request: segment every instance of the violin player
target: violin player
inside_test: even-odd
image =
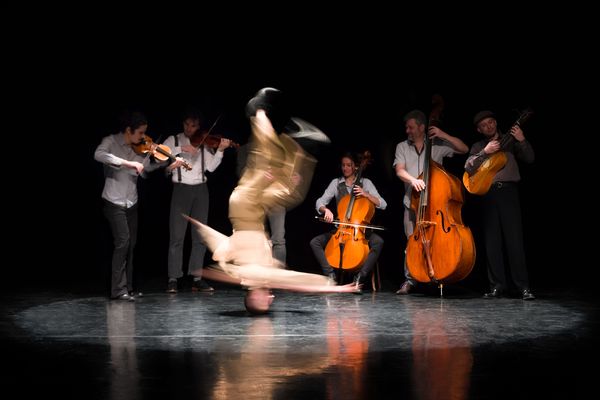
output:
[[[170,206],[169,227],[168,274],[167,293],[177,293],[178,287],[178,279],[183,277],[183,260],[184,240],[189,221],[181,216],[187,215],[203,223],[207,223],[209,207],[209,193],[206,172],[212,172],[221,164],[225,149],[231,146],[231,139],[220,138],[215,150],[204,145],[194,146],[191,142],[192,138],[196,137],[204,121],[200,111],[193,109],[187,109],[183,117],[183,132],[168,137],[164,142],[177,157],[166,169],[173,183],[173,188]],[[201,277],[206,249],[196,229],[192,229],[192,244],[187,273],[194,277],[192,291],[210,292],[214,290]],[[191,166],[191,170],[182,167],[184,160]]]
[[[112,257],[110,298],[118,300],[134,300],[134,293],[141,295],[141,292],[134,292],[134,280],[133,254],[136,243],[138,224],[138,200],[137,181],[139,176],[145,177],[144,173],[158,168],[160,164],[149,161],[146,157],[135,152],[133,147],[139,144],[143,139],[148,126],[147,116],[139,112],[126,112],[121,119],[118,133],[104,137],[94,153],[94,159],[104,165],[104,171],[105,181],[102,193],[103,203],[103,212],[109,223],[113,239],[114,247]]]
[[[326,222],[334,222],[334,213],[327,207],[334,197],[337,206],[344,197],[353,193],[358,198],[364,198],[373,203],[376,209],[385,210],[387,203],[378,192],[372,181],[367,178],[362,178],[360,182],[356,182],[357,174],[357,164],[354,154],[347,152],[341,158],[341,165],[342,176],[332,180],[323,193],[321,197],[316,200],[316,209]],[[384,241],[379,235],[368,228],[365,236],[368,241],[369,251],[367,258],[354,277],[354,282],[357,288],[366,280],[378,259],[383,247]],[[330,265],[325,253],[325,249],[336,230],[331,231],[315,236],[310,242],[310,246],[324,274],[329,277],[332,284],[337,284],[335,269],[339,267]]]

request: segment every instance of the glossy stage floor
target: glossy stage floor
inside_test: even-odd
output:
[[[244,311],[243,290],[221,286],[212,294],[198,294],[184,291],[172,296],[158,289],[133,302],[109,300],[102,296],[62,293],[4,294],[2,305],[2,352],[5,371],[2,376],[4,391],[20,398],[135,399],[498,399],[578,399],[596,389],[595,371],[598,327],[597,306],[581,292],[541,291],[535,301],[525,302],[518,298],[485,300],[477,293],[448,290],[443,299],[433,293],[399,296],[391,290],[360,295],[346,294],[310,295],[278,291],[270,314],[252,317]]]

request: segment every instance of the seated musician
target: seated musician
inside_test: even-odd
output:
[[[354,156],[350,152],[342,156],[341,163],[342,176],[332,180],[322,195],[316,202],[316,209],[326,222],[334,222],[334,214],[327,206],[335,196],[337,206],[345,196],[349,196],[353,192],[357,199],[366,198],[378,209],[384,210],[387,205],[386,201],[381,197],[371,180],[363,177],[360,182],[356,182],[357,174],[357,168]],[[383,248],[384,240],[370,229],[366,229],[366,236],[368,240],[369,252],[365,261],[355,275],[354,282],[358,286],[364,282],[373,268]],[[331,237],[336,233],[335,229],[312,238],[310,242],[311,248],[325,275],[329,277],[332,284],[337,284],[336,274],[334,268],[339,268],[339,265],[331,266],[325,253],[325,249],[329,240],[337,240]]]

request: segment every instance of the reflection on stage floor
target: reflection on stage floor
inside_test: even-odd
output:
[[[180,395],[200,399],[362,399],[389,398],[454,399],[577,398],[577,392],[591,389],[591,376],[584,363],[592,361],[597,309],[594,304],[577,297],[550,293],[536,293],[539,298],[531,303],[511,298],[488,300],[473,296],[398,296],[391,292],[315,295],[277,292],[270,314],[250,317],[244,309],[242,289],[222,289],[212,294],[182,293],[175,295],[157,292],[131,302],[109,300],[105,298],[54,294],[12,296],[4,301],[2,322],[3,354],[8,356],[3,381],[7,392],[28,398],[33,395],[109,399],[175,398]]]

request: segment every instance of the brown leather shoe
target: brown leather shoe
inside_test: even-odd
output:
[[[406,295],[410,293],[412,291],[413,287],[408,281],[405,281],[401,286],[399,290],[396,291],[396,294],[402,295]]]

